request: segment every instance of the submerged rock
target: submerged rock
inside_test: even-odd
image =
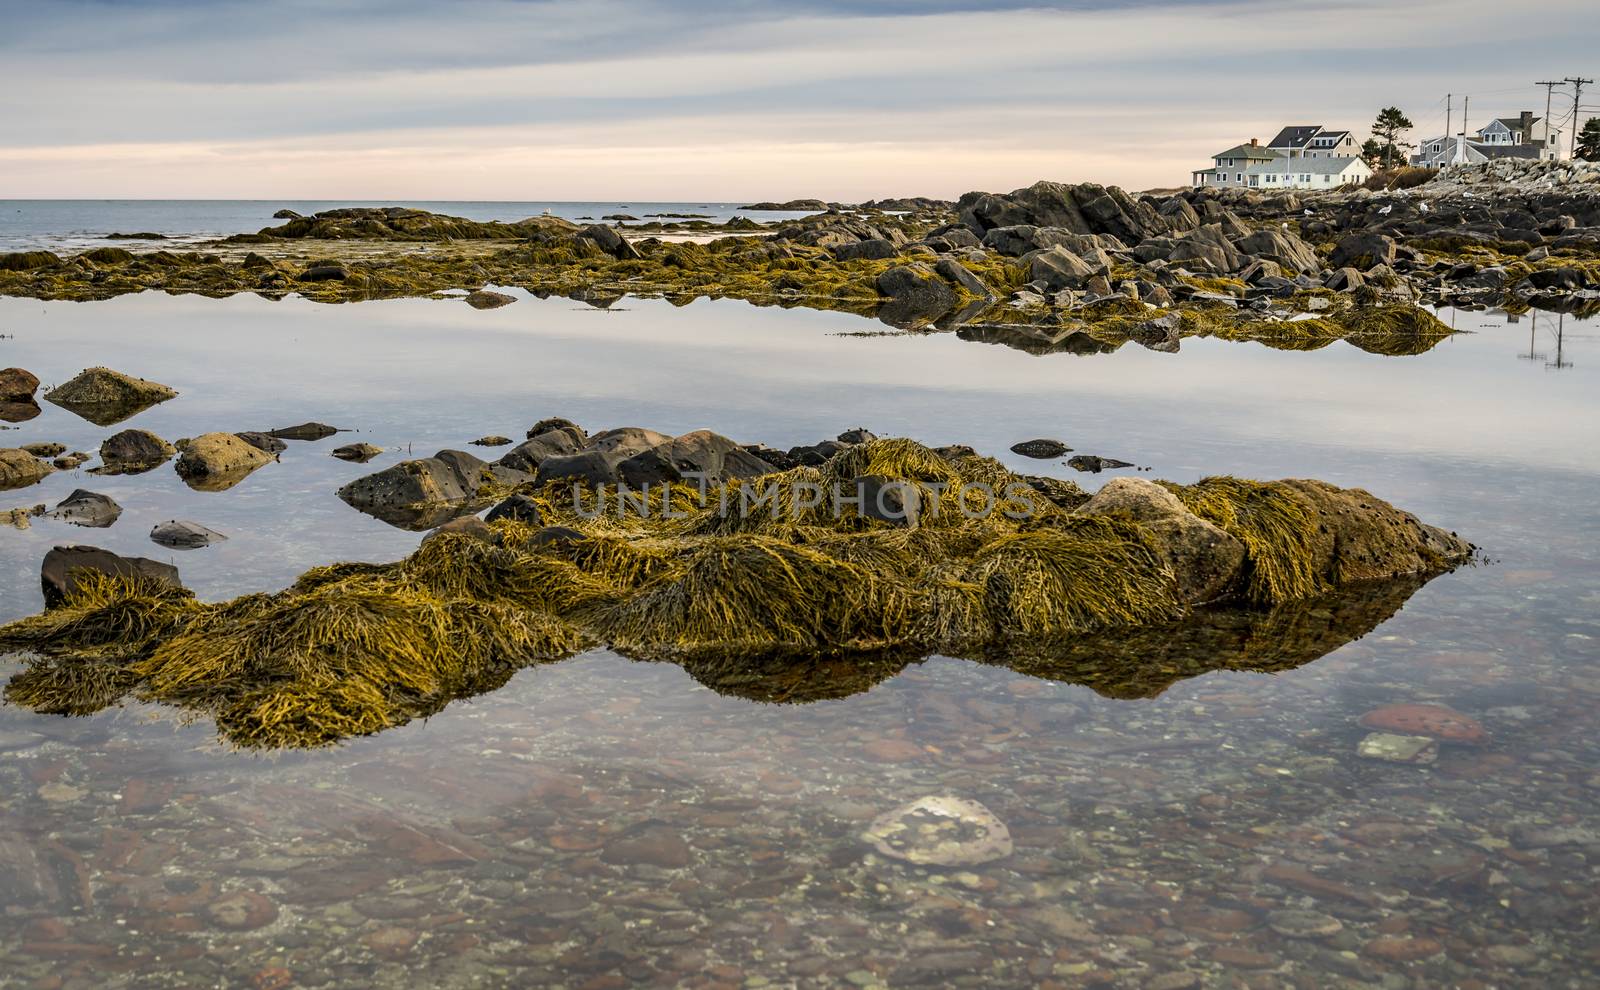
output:
[[[1436,760],[1438,752],[1438,740],[1428,737],[1375,732],[1362,739],[1358,745],[1357,752],[1361,757],[1391,762],[1415,764],[1431,764]]]
[[[84,545],[63,545],[55,547],[47,553],[41,566],[41,584],[47,608],[57,606],[77,587],[81,575],[88,573],[125,578],[142,578],[163,586],[181,587],[178,569],[174,566],[145,558],[124,557],[107,550]]]
[[[1092,455],[1080,455],[1069,459],[1068,465],[1074,469],[1086,473],[1100,473],[1105,470],[1124,468],[1135,466],[1130,462]]]
[[[201,524],[190,521],[170,520],[158,524],[151,530],[150,537],[152,541],[162,546],[174,549],[196,549],[205,547],[217,542],[226,541],[228,537]]]
[[[264,432],[254,431],[245,431],[234,434],[251,446],[268,454],[276,455],[287,451],[287,445],[283,440]]]
[[[195,438],[187,442],[176,464],[176,472],[192,489],[212,492],[230,489],[260,467],[273,462],[274,458],[231,433],[210,433]]]
[[[103,367],[96,367],[85,370],[66,383],[46,393],[45,399],[99,426],[108,426],[127,419],[148,408],[176,397],[178,393],[168,386],[134,377]]]
[[[105,528],[114,524],[121,515],[122,508],[108,496],[79,489],[74,491],[54,507],[48,514],[50,518],[89,528]]]
[[[1013,852],[1013,843],[1008,829],[991,811],[977,802],[953,796],[943,795],[923,797],[879,816],[862,835],[883,856],[923,866],[950,867],[979,865],[1007,857]]]
[[[470,445],[489,447],[507,446],[513,443],[512,439],[499,435],[488,435],[470,442]]]
[[[175,456],[176,449],[157,435],[145,430],[127,429],[113,435],[102,442],[99,450],[103,466],[98,471],[103,474],[136,474],[153,469]]]
[[[1433,739],[1457,743],[1478,743],[1485,739],[1487,734],[1480,723],[1466,715],[1443,706],[1428,704],[1392,704],[1367,712],[1360,720],[1361,726],[1383,732],[1426,737]]]
[[[52,469],[47,463],[25,450],[14,448],[0,448],[0,491],[17,489],[35,484],[51,473]]]

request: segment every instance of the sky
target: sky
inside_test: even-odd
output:
[[[1366,135],[1378,108],[1398,104],[1417,125],[1412,140],[1444,133],[1447,92],[1457,110],[1469,98],[1471,126],[1545,105],[1544,79],[1600,74],[1600,5],[1591,0],[1419,0],[1412,2],[1261,0],[964,2],[960,0],[288,0],[0,0],[0,198],[153,198],[731,201],[812,197],[850,201],[901,195],[954,197],[969,189],[1010,190],[1042,178],[1112,183],[1135,189],[1182,185],[1219,150],[1290,124],[1322,124]],[[1570,89],[1556,93],[1557,119],[1571,110]]]

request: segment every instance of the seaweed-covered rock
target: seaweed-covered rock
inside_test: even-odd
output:
[[[1090,183],[1070,184],[1042,181],[1006,195],[972,191],[962,196],[956,206],[963,223],[980,236],[992,228],[1021,225],[1062,228],[1075,234],[1111,234],[1130,246],[1147,237],[1168,233],[1173,227],[1151,205],[1132,200],[1122,189]]]
[[[74,491],[59,503],[47,514],[50,518],[89,528],[105,528],[114,524],[121,515],[122,508],[108,496],[79,489]]]
[[[625,237],[613,228],[598,224],[585,227],[577,233],[576,238],[591,244],[618,260],[632,260],[640,257],[639,252]]]
[[[11,490],[35,484],[52,472],[51,466],[25,450],[14,448],[0,448],[0,490]]]
[[[1174,494],[1159,485],[1142,478],[1114,478],[1076,511],[1082,514],[1120,517],[1133,520],[1153,538],[1174,575],[1180,599],[1189,605],[1215,600],[1232,590],[1241,572],[1245,557],[1244,545],[1220,528],[1189,512]]]
[[[505,519],[532,526],[538,526],[541,521],[541,514],[537,502],[528,496],[518,493],[508,497],[493,507],[484,517],[484,522],[491,523]]]
[[[145,558],[121,556],[110,551],[90,546],[76,545],[60,545],[47,552],[41,566],[41,583],[47,609],[57,606],[76,589],[83,574],[87,573],[119,578],[136,578],[175,588],[181,588],[180,572],[174,566]]]
[[[1329,256],[1329,264],[1335,268],[1351,267],[1363,271],[1379,264],[1392,265],[1396,258],[1396,242],[1389,236],[1377,233],[1353,233],[1341,238]]]
[[[934,320],[956,307],[957,299],[954,289],[926,265],[919,262],[888,269],[877,277],[876,288],[886,302],[879,311],[880,318],[893,324],[905,324]]]
[[[618,481],[618,466],[628,459],[672,440],[670,436],[655,431],[637,427],[622,427],[591,436],[582,450],[572,454],[547,457],[539,463],[537,478],[541,483],[553,480],[568,480],[593,485]],[[550,436],[549,431],[534,440]]]
[[[330,452],[334,458],[356,463],[366,463],[383,453],[383,449],[368,443],[356,443],[342,446]]]
[[[0,271],[22,272],[61,265],[61,258],[50,251],[36,250],[37,251],[15,252],[0,254]]]
[[[192,439],[185,444],[175,466],[177,473],[193,489],[207,491],[221,491],[233,487],[255,470],[274,461],[272,456],[247,443],[233,433],[209,433]]]
[[[150,407],[176,397],[178,393],[168,386],[127,375],[104,367],[96,367],[85,370],[66,383],[46,393],[45,399],[99,426],[108,426],[124,420]]]
[[[475,309],[483,310],[500,308],[516,302],[516,297],[501,292],[486,290],[477,290],[468,294],[465,299],[468,305]]]
[[[0,402],[31,402],[39,384],[38,378],[24,369],[13,367],[0,370]]]
[[[129,429],[118,432],[102,441],[99,452],[103,465],[100,472],[108,474],[134,474],[149,470],[164,463],[176,455],[176,449],[160,437],[148,431],[137,429]]]
[[[730,439],[706,430],[698,430],[671,439],[621,461],[617,466],[617,477],[623,482],[634,485],[682,480],[692,474],[712,483],[733,479],[757,477],[774,471],[772,466]]]

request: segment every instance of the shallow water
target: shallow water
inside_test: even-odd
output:
[[[52,385],[95,363],[163,381],[182,395],[127,422],[170,438],[320,420],[361,432],[298,445],[227,493],[191,493],[169,469],[117,479],[72,472],[0,497],[0,507],[56,502],[77,486],[113,495],[126,511],[113,528],[0,530],[0,619],[38,609],[37,561],[51,544],[76,541],[173,561],[206,599],[280,587],[308,566],[336,559],[396,559],[419,538],[352,511],[332,494],[342,482],[392,462],[562,414],[590,427],[704,428],[781,447],[857,427],[994,452],[1036,435],[1151,467],[1153,478],[1312,476],[1364,488],[1482,545],[1490,562],[1433,580],[1374,632],[1300,668],[1271,674],[1219,671],[1177,682],[1156,698],[1126,701],[1003,668],[936,657],[843,700],[774,706],[716,694],[679,669],[597,654],[534,670],[429,720],[323,752],[262,757],[220,750],[212,729],[135,706],[77,720],[0,707],[0,971],[19,986],[626,985],[1591,986],[1600,963],[1600,750],[1593,714],[1600,697],[1596,328],[1569,319],[1446,313],[1465,333],[1418,357],[1380,357],[1340,343],[1313,353],[1190,339],[1175,356],[1125,346],[1114,354],[1037,356],[945,335],[860,336],[883,326],[851,316],[715,302],[628,300],[609,311],[531,297],[487,313],[448,299],[334,305],[143,294],[91,305],[0,299],[0,366],[23,365]],[[878,813],[929,793],[978,799],[1011,828],[1013,856],[963,871],[918,870],[873,855],[858,835]],[[1485,725],[1484,745],[1446,745],[1429,768],[1358,758],[1359,716],[1390,701],[1448,704]],[[91,452],[108,433],[50,405],[0,445],[53,439]],[[150,526],[169,517],[194,519],[231,536],[214,548],[175,555],[148,542]],[[326,452],[355,439],[390,449],[371,466],[343,464]],[[1061,464],[1004,456],[1010,466],[1096,483]],[[1333,934],[1308,935],[1283,911],[1304,909]]]

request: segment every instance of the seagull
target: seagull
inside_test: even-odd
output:
[[[1393,208],[1392,204],[1390,205],[1385,205],[1377,211],[1381,215],[1387,216],[1392,212]]]
[[[1310,208],[1306,208],[1304,211],[1304,216],[1310,216],[1314,215],[1315,211]]]
[[[1431,207],[1425,202],[1418,205],[1421,212],[1426,213],[1431,212]]]

